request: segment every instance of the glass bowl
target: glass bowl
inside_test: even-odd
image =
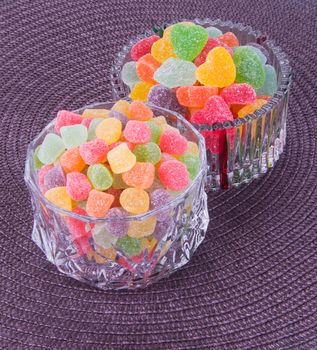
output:
[[[144,287],[170,274],[187,263],[204,238],[209,221],[207,206],[207,196],[204,190],[206,178],[206,156],[204,139],[194,127],[179,115],[161,108],[151,107],[155,116],[164,115],[169,124],[177,128],[188,140],[196,142],[199,148],[201,162],[198,174],[183,193],[174,196],[172,201],[161,207],[143,214],[119,218],[94,218],[77,214],[57,207],[48,201],[39,190],[37,172],[34,166],[33,158],[36,147],[41,144],[46,134],[54,130],[54,120],[44,128],[42,132],[31,142],[28,148],[25,169],[25,180],[30,193],[34,217],[32,239],[44,253],[49,261],[55,265],[61,272],[76,279],[102,289],[115,289]],[[127,235],[115,241],[109,235],[105,227],[108,223],[122,225],[135,225],[142,229],[146,225],[155,225],[155,231],[151,236],[141,239],[135,239],[132,243]],[[88,236],[74,238],[72,231],[73,225],[83,225]],[[114,103],[108,102],[87,106],[74,112],[81,114],[87,108],[103,108],[110,109]]]
[[[195,19],[191,21],[204,27],[214,26],[225,32],[230,31],[235,34],[242,45],[253,42],[262,45],[269,53],[269,62],[276,70],[278,78],[278,90],[266,105],[252,114],[236,119],[232,122],[218,123],[211,125],[194,125],[204,136],[206,140],[207,160],[208,171],[207,176],[207,190],[225,189],[247,183],[270,170],[278,160],[283,151],[286,141],[286,124],[288,109],[288,103],[291,80],[291,69],[287,57],[275,43],[264,35],[248,26],[238,23],[227,21],[204,19]],[[130,89],[122,81],[120,77],[122,67],[126,62],[131,61],[130,52],[131,47],[138,41],[143,38],[155,33],[149,30],[130,41],[117,55],[112,70],[112,81],[113,94],[115,98],[121,98],[129,95]],[[168,24],[180,22],[176,21]],[[182,21],[190,21],[186,19]]]

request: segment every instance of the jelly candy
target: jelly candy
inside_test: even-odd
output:
[[[217,95],[218,93],[218,88],[214,87],[198,86],[186,86],[182,87],[179,87],[176,92],[177,99],[180,104],[189,107],[203,107],[207,101],[210,96]]]
[[[122,175],[120,174],[113,174],[113,183],[112,188],[120,190],[125,189],[129,187],[122,179]],[[120,203],[119,201],[119,206],[121,206]],[[120,194],[121,196],[121,193]]]
[[[71,234],[74,240],[83,237],[88,237],[90,234],[89,230],[87,233],[86,228],[86,224],[84,221],[71,217],[67,217],[66,219],[67,227]],[[84,209],[77,207],[72,210],[73,213],[81,215],[87,215],[87,213]]]
[[[108,231],[105,224],[96,224],[92,231],[92,236],[95,244],[100,247],[107,249],[111,248],[116,244],[118,237],[110,233],[109,229]],[[110,209],[107,216],[107,218],[109,214],[111,209]],[[121,222],[117,222],[120,226]]]
[[[154,118],[153,119],[152,121],[155,125],[160,126],[167,124],[166,118],[163,116],[158,116]]]
[[[158,143],[161,134],[161,130],[160,126],[159,126],[153,121],[148,121],[146,124],[150,127],[151,131],[151,138],[150,140],[155,143]]]
[[[199,149],[198,145],[195,142],[189,141],[188,140],[188,144],[187,153],[190,153],[195,155],[199,155]]]
[[[40,161],[38,157],[38,153],[40,148],[40,144],[39,146],[37,146],[34,152],[33,160],[35,169],[40,169],[44,164]]]
[[[151,54],[146,54],[146,55],[140,58],[137,63],[136,69],[138,77],[142,80],[149,83],[156,84],[156,82],[153,78],[155,71],[160,67],[160,63],[157,61],[155,59]]]
[[[100,139],[95,139],[82,144],[79,148],[79,152],[81,157],[86,164],[91,165],[97,163],[101,163],[105,161],[106,159],[107,154],[109,150],[109,146],[106,143],[106,142]]]
[[[133,238],[127,235],[118,239],[116,243],[116,247],[122,251],[125,254],[129,256],[134,256],[140,253],[141,253],[141,240],[139,239]]]
[[[151,235],[154,232],[156,224],[156,218],[152,216],[146,219],[131,221],[130,226],[128,232],[128,236],[132,237],[133,238],[138,238],[147,237]]]
[[[109,171],[103,164],[98,163],[96,164],[90,165],[87,172],[87,176],[92,185],[94,189],[102,191],[104,191],[111,187],[113,180],[111,173]]]
[[[110,111],[106,109],[85,109],[82,115],[82,118],[86,119],[89,118],[106,118],[110,115],[109,114]]]
[[[110,194],[98,191],[94,189],[90,191],[87,202],[86,207],[87,214],[90,216],[97,217],[105,217],[112,204],[114,200],[114,196]]]
[[[230,128],[230,129],[223,130],[219,130],[211,131],[207,130],[201,131],[201,133],[204,137],[205,139],[206,149],[210,151],[211,153],[216,154],[222,154],[224,151],[224,146],[225,144],[229,144],[230,150],[234,149],[235,134],[235,130],[234,128]],[[227,140],[227,142],[226,143],[223,141]]]
[[[160,147],[156,144],[152,142],[147,143],[139,145],[136,145],[133,151],[135,155],[138,162],[149,162],[153,164],[156,164],[161,158],[161,152]]]
[[[176,55],[173,49],[171,39],[165,37],[157,41],[152,45],[151,52],[152,56],[159,62],[162,63],[166,60],[172,57],[176,58]]]
[[[187,153],[179,157],[179,162],[180,161],[186,165],[189,175],[190,179],[193,180],[195,178],[199,171],[200,165],[200,161],[199,156],[193,154]]]
[[[179,130],[176,128],[168,124],[164,124],[160,126],[161,130],[161,134],[165,132],[166,131],[171,131],[177,134],[180,134]]]
[[[229,46],[224,43],[223,43],[217,39],[213,38],[209,38],[205,46],[198,56],[196,58],[194,62],[196,66],[198,66],[204,63],[206,60],[208,54],[213,48],[218,47],[224,47],[232,57],[233,55],[233,51]]]
[[[121,208],[115,207],[110,209],[108,213],[106,218],[109,219],[113,219],[113,220],[105,222],[105,227],[110,234],[116,237],[121,237],[125,236],[128,232],[129,228],[129,221],[122,220],[126,215],[127,217],[127,212]]]
[[[125,127],[128,121],[128,117],[122,113],[117,111],[112,110],[111,112],[110,110],[109,117],[111,118],[115,118],[119,120],[122,124],[123,127]]]
[[[135,120],[130,120],[127,124],[125,128],[123,133],[126,140],[132,143],[137,144],[143,144],[149,142],[151,138],[151,130],[149,126],[145,123]]]
[[[66,148],[69,149],[80,146],[82,144],[86,142],[88,137],[88,131],[86,127],[83,125],[79,124],[77,125],[65,126],[61,127],[60,131],[62,139]]]
[[[48,171],[44,177],[44,186],[46,190],[48,190],[55,187],[61,187],[66,185],[66,177],[62,168],[60,165],[56,165],[56,166],[52,168]]]
[[[83,174],[79,172],[72,172],[67,174],[67,178],[66,189],[68,194],[73,200],[78,201],[82,201],[87,199],[90,191],[91,190],[91,186],[86,176]]]
[[[256,89],[257,89],[263,86],[265,81],[265,73],[264,68],[260,59],[256,53],[249,47],[236,47],[233,58],[236,68],[236,82],[241,83],[245,82],[251,85]]]
[[[131,152],[126,143],[123,143],[108,152],[107,157],[110,166],[113,173],[116,174],[120,174],[128,171],[133,168],[136,162],[136,156]]]
[[[126,63],[125,63],[122,68],[121,74],[121,78],[123,82],[131,88],[139,81],[139,77],[137,76],[136,69],[136,63],[135,61],[131,61]]]
[[[239,46],[239,42],[237,38],[234,33],[230,32],[226,32],[218,37],[218,40],[226,44],[230,47],[232,47]]]
[[[78,148],[72,148],[63,153],[59,160],[62,167],[65,172],[67,173],[75,171],[81,172],[85,167],[85,163],[81,156]]]
[[[81,123],[83,125],[88,129],[88,139],[89,137],[89,129],[90,125],[93,120],[94,119],[88,118],[84,119],[83,119]]]
[[[62,110],[57,113],[57,115],[54,127],[55,132],[59,133],[61,127],[66,126],[68,126],[77,124],[81,124],[82,120],[82,118],[80,115],[73,112],[68,111],[64,110]]]
[[[266,61],[269,61],[270,59],[270,55],[268,51],[267,52],[266,48],[259,44],[252,42],[250,43],[248,43],[247,46],[249,46],[254,47],[258,49],[263,53],[266,58]]]
[[[96,134],[95,133],[97,126],[105,119],[101,118],[94,118],[96,119],[92,119],[89,125],[88,130],[88,135],[87,139],[88,141],[92,140],[96,138]]]
[[[150,193],[150,209],[153,210],[157,209],[167,204],[172,201],[172,197],[168,191],[164,189],[157,189]],[[162,221],[166,220],[170,217],[170,213],[167,209],[167,211],[161,211],[156,213],[156,217],[158,221]]]
[[[172,131],[167,130],[161,135],[160,140],[160,145],[161,151],[172,154],[183,155],[186,151],[188,146],[187,141],[187,139],[183,136]]]
[[[149,194],[142,189],[138,188],[128,188],[123,190],[120,196],[120,202],[122,207],[128,212],[132,214],[141,214],[147,212],[149,208]]]
[[[265,95],[273,96],[277,90],[277,75],[274,67],[270,65],[266,65],[264,66],[265,74],[265,80],[264,85],[260,88],[256,90],[256,92],[258,96]]]
[[[194,114],[191,118],[191,123],[202,124],[212,124],[218,122],[233,121],[233,116],[228,106],[221,96],[211,96],[208,100],[204,108]]]
[[[196,57],[201,51],[205,45],[208,39],[208,33],[205,28],[197,25],[189,26],[182,23],[178,23],[173,26],[171,30],[171,40],[173,49],[177,57],[181,59],[189,61],[193,61]]]
[[[245,117],[247,115],[253,113],[257,110],[263,107],[267,102],[266,100],[262,99],[256,99],[254,103],[249,105],[244,106],[243,108],[239,110],[238,115],[239,118]]]
[[[123,173],[122,176],[123,181],[129,186],[131,187],[135,187],[143,189],[147,189],[151,187],[153,183],[155,174],[155,168],[153,164],[151,163],[143,163],[137,162],[133,168],[127,172]]]
[[[256,47],[250,45],[246,45],[246,47],[248,47],[252,49],[257,55],[261,61],[262,64],[264,65],[266,63],[267,59],[265,55],[263,54],[261,50]]]
[[[208,33],[209,37],[214,38],[216,38],[223,34],[221,30],[215,27],[211,26],[209,27],[207,27],[206,30]]]
[[[251,104],[255,101],[256,97],[256,93],[252,86],[248,84],[244,83],[239,84],[238,82],[227,87],[222,90],[220,96],[224,99],[227,104]]]
[[[65,210],[71,211],[72,209],[72,200],[70,196],[68,194],[65,186],[61,186],[63,187],[58,187],[52,188],[45,193],[45,198],[52,203],[58,207]]]
[[[38,159],[44,164],[50,164],[54,162],[65,150],[65,147],[62,139],[57,135],[53,133],[48,133],[45,137],[43,141],[38,152]]]
[[[143,56],[151,52],[151,48],[154,42],[155,43],[158,39],[159,41],[160,37],[155,35],[148,37],[141,40],[132,46],[130,54],[132,59],[135,61],[137,61]]]
[[[49,164],[47,165],[42,166],[42,167],[38,172],[38,182],[41,192],[44,193],[46,192],[46,189],[44,185],[44,179],[46,175],[53,167],[53,165]]]
[[[182,163],[176,160],[170,160],[162,163],[159,168],[158,173],[160,179],[164,186],[169,189],[173,191],[180,191],[184,189],[188,186],[189,182],[189,175],[186,166]]]
[[[147,97],[150,90],[154,85],[150,83],[141,81],[135,84],[132,89],[129,96],[132,100],[139,100],[145,102],[147,101]]]
[[[121,135],[122,128],[122,124],[118,119],[114,118],[107,118],[101,122],[96,128],[96,137],[104,141],[109,145],[116,142],[120,139]]]
[[[128,101],[124,100],[119,100],[112,106],[111,111],[121,112],[119,113],[121,113],[128,117],[129,117],[129,109],[130,103]]]
[[[148,107],[141,101],[135,101],[131,103],[129,107],[129,111],[130,119],[134,120],[143,121],[147,121],[153,118],[153,114],[152,110]]]
[[[234,81],[236,77],[236,68],[233,60],[231,56],[225,48],[221,47],[216,47],[209,52],[206,59],[206,62],[199,66],[196,71],[196,76],[198,81],[204,85],[208,86],[221,87],[225,87],[231,85]]]
[[[151,257],[152,259],[153,254],[158,242],[155,238],[142,238],[141,243],[141,248],[144,254],[146,251],[150,259]]]
[[[119,198],[122,192],[122,190],[121,189],[117,189],[112,186],[112,187],[105,191],[106,193],[111,194],[114,196],[114,202],[113,202],[111,207],[120,207],[120,203]],[[118,176],[119,175],[114,175],[113,178],[113,182],[114,184],[114,177]],[[122,181],[123,183],[123,180]]]
[[[184,60],[176,58],[170,58],[163,62],[163,63],[156,71],[154,75],[154,79],[159,83],[170,88],[174,88],[179,86],[192,85],[196,82],[196,78],[195,74],[196,70],[196,66],[191,62]]]

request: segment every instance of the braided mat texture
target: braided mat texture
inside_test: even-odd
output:
[[[125,0],[49,0],[1,0],[0,5],[0,134],[0,349],[118,349],[122,350],[145,349],[317,349],[317,162],[316,64],[317,0],[262,1],[258,0],[137,1]],[[154,25],[176,18],[208,17],[239,21],[265,32],[279,43],[288,55],[295,73],[290,102],[286,151],[270,175],[239,189],[210,195],[209,202],[211,221],[206,239],[187,266],[170,277],[145,290],[110,292],[96,290],[60,274],[31,241],[32,217],[30,203],[23,179],[23,171],[27,144],[55,115],[60,108],[74,109],[92,102],[111,99],[111,87],[108,76],[116,52],[133,36]]]

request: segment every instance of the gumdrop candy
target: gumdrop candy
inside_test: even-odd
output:
[[[191,118],[191,123],[202,124],[212,124],[218,122],[233,121],[233,116],[228,106],[221,96],[211,96],[208,100],[204,108],[194,114]]]
[[[57,114],[54,127],[55,132],[59,133],[60,132],[60,128],[64,126],[68,126],[77,124],[81,124],[82,120],[82,116],[73,112],[68,111],[64,110],[60,110]]]
[[[208,86],[219,87],[225,87],[230,85],[235,82],[236,74],[236,68],[233,60],[231,56],[225,48],[221,47],[216,47],[209,52],[206,59],[206,62],[198,67],[196,71],[196,76],[198,81],[204,85]]]
[[[265,95],[272,96],[276,93],[277,89],[277,76],[276,71],[274,67],[270,65],[266,65],[264,66],[265,74],[265,80],[264,85],[260,88],[256,90],[256,92],[258,96]]]
[[[120,204],[119,198],[122,192],[122,190],[121,189],[117,189],[113,187],[113,184],[112,187],[105,191],[106,193],[111,194],[114,196],[114,202],[112,204],[111,208],[114,207],[118,207],[122,206]],[[113,177],[113,181],[115,176],[119,176],[118,175],[114,175]],[[123,180],[122,181],[123,183]]]
[[[110,194],[98,191],[94,189],[90,191],[87,202],[86,207],[87,214],[90,216],[97,217],[105,217],[112,204],[114,200],[114,196]]]
[[[159,68],[161,64],[150,54],[146,54],[146,55],[139,59],[137,63],[136,69],[138,77],[143,81],[148,82],[154,84],[156,84],[156,82],[153,78],[155,71]]]
[[[251,104],[255,101],[256,97],[256,93],[254,89],[251,85],[244,83],[236,83],[229,86],[227,87],[222,90],[220,95],[224,100],[227,104]]]
[[[136,72],[136,63],[135,61],[131,61],[124,64],[121,71],[121,78],[123,82],[131,88],[139,81],[139,78]]]
[[[106,109],[85,109],[82,115],[82,118],[87,119],[102,118],[106,118],[110,115],[109,114],[110,111]]]
[[[229,128],[231,129],[219,130],[211,131],[207,130],[201,131],[201,133],[204,137],[205,138],[206,150],[209,150],[211,153],[216,154],[221,154],[224,152],[225,146],[226,148],[229,143],[230,150],[234,150],[235,138],[235,129],[233,128]]]
[[[184,106],[191,107],[203,107],[207,101],[209,97],[213,96],[218,94],[218,88],[214,87],[198,86],[185,86],[183,87],[179,87],[176,92],[176,95],[179,103]]]
[[[52,203],[58,207],[65,210],[71,211],[72,209],[72,200],[70,196],[68,194],[65,186],[61,186],[63,187],[58,187],[52,188],[45,193],[45,198]]]
[[[162,134],[166,131],[170,131],[171,133],[171,131],[177,134],[180,134],[180,131],[176,128],[168,124],[164,124],[160,126],[161,130],[161,134]]]
[[[92,119],[89,125],[88,130],[88,135],[87,139],[88,141],[93,140],[96,138],[96,134],[95,134],[97,126],[105,119],[103,118],[94,118],[96,119]],[[86,120],[88,120],[87,118]]]
[[[208,54],[213,48],[218,47],[224,47],[232,57],[233,55],[233,51],[229,46],[224,43],[223,43],[217,39],[213,38],[209,38],[205,46],[198,56],[196,58],[194,62],[196,66],[198,66],[204,63],[206,60]]]
[[[188,146],[187,139],[183,136],[172,131],[167,130],[161,135],[160,140],[160,147],[162,152],[166,152],[167,153],[180,155],[184,154],[186,151]]]
[[[154,164],[158,163],[160,161],[161,157],[161,149],[156,143],[150,142],[145,144],[136,145],[133,151],[135,155],[138,162],[148,162]]]
[[[44,179],[46,175],[53,167],[53,165],[49,164],[42,166],[40,170],[38,172],[38,181],[39,187],[42,193],[45,193],[46,191],[46,189],[44,185]]]
[[[234,47],[239,46],[239,42],[237,38],[234,33],[230,32],[226,32],[218,37],[218,40],[226,44],[230,47]]]
[[[153,237],[151,238],[142,238],[141,242],[141,246],[142,252],[143,254],[147,254],[150,259],[153,257],[154,251],[157,245],[158,241]]]
[[[169,58],[155,71],[154,78],[159,84],[166,86],[169,88],[173,88],[181,86],[189,85],[193,85],[196,81],[196,76],[195,74],[196,70],[196,66],[191,62],[184,60],[176,58]]]
[[[61,187],[66,185],[66,177],[64,172],[61,166],[60,165],[56,165],[48,171],[44,177],[44,186],[46,190],[48,190],[55,187]]]
[[[158,39],[159,41],[160,37],[156,35],[154,35],[149,37],[148,37],[141,40],[132,46],[130,54],[132,59],[135,61],[137,61],[143,56],[151,52],[151,48],[154,42],[155,43]]]
[[[122,175],[120,174],[113,174],[113,181],[112,188],[120,191],[129,187],[122,179]],[[120,202],[119,201],[119,206],[121,206]],[[121,196],[121,193],[120,194]]]
[[[188,144],[187,153],[190,153],[195,155],[199,155],[199,149],[198,145],[195,142],[189,141],[188,140]]]
[[[127,124],[124,130],[123,134],[126,140],[132,143],[137,144],[144,144],[150,141],[151,137],[151,130],[149,126],[145,123],[135,120],[130,120]]]
[[[243,108],[239,110],[238,115],[239,118],[242,118],[249,114],[253,113],[257,110],[263,107],[267,102],[266,100],[262,99],[256,99],[254,103],[249,105],[244,106]]]
[[[72,172],[67,174],[67,176],[66,189],[68,194],[73,200],[78,201],[82,201],[87,199],[90,191],[91,187],[90,183],[85,175],[79,172]]]
[[[116,174],[120,174],[128,171],[133,168],[136,162],[136,156],[131,152],[126,143],[123,143],[108,152],[107,157],[110,166],[113,173]]]
[[[130,103],[126,100],[119,100],[112,106],[111,111],[121,112],[119,113],[121,113],[128,117],[129,117],[129,109]]]
[[[155,174],[155,168],[153,164],[151,163],[145,163],[137,162],[133,168],[127,172],[123,173],[122,176],[123,181],[129,186],[131,187],[135,187],[143,189],[147,189],[151,187],[153,183]]]
[[[40,161],[38,157],[38,153],[40,148],[40,144],[39,146],[37,146],[34,152],[33,159],[33,161],[35,169],[40,169],[44,164]]]
[[[207,27],[206,30],[208,33],[209,37],[214,38],[216,38],[222,35],[223,34],[221,30],[215,27],[211,26],[209,27]]]
[[[96,137],[104,141],[109,145],[116,142],[120,139],[122,130],[122,124],[118,119],[114,118],[107,118],[99,124],[98,125],[96,129]]]
[[[86,164],[91,165],[97,163],[101,163],[105,161],[106,159],[107,154],[109,150],[109,146],[106,143],[106,142],[100,139],[94,139],[94,140],[86,142],[79,147],[79,152],[81,157]]]
[[[65,151],[65,147],[62,139],[57,135],[53,133],[48,133],[45,137],[42,143],[38,152],[38,159],[44,164],[51,164]]]
[[[150,83],[141,81],[135,84],[132,89],[129,96],[132,100],[139,100],[145,102],[147,101],[147,97],[150,90],[154,85]]]
[[[120,196],[120,202],[123,209],[132,214],[141,214],[147,212],[149,208],[149,196],[147,192],[142,189],[138,188],[128,188],[123,190]]]
[[[169,189],[173,191],[180,191],[184,189],[188,186],[189,182],[189,175],[186,166],[182,163],[176,160],[169,160],[171,161],[166,161],[161,164],[158,171],[158,175],[162,183]]]
[[[269,61],[270,59],[270,55],[268,51],[267,52],[266,48],[259,44],[252,42],[250,43],[248,43],[247,46],[251,46],[256,48],[260,50],[266,58],[266,61]]]
[[[139,239],[133,238],[127,235],[118,239],[116,243],[116,247],[120,250],[125,254],[129,256],[133,256],[137,255],[141,253],[141,240]]]
[[[69,149],[80,146],[82,144],[86,142],[88,137],[88,131],[86,127],[83,125],[79,124],[77,125],[65,126],[60,129],[61,136],[63,141],[66,148]]]
[[[246,45],[246,47],[248,47],[252,49],[257,55],[261,61],[261,62],[264,66],[267,61],[267,58],[266,57],[261,50],[256,47],[250,45]]]
[[[189,175],[190,179],[192,180],[195,178],[199,171],[200,167],[200,160],[199,156],[193,154],[187,153],[177,159],[186,165]]]
[[[155,122],[151,120],[146,123],[150,128],[151,130],[151,142],[158,143],[161,134],[161,130],[160,126],[158,126]]]
[[[105,227],[110,234],[116,237],[121,237],[125,236],[128,232],[129,228],[129,222],[121,219],[128,215],[126,211],[121,208],[115,207],[110,209],[106,217],[108,219],[113,219],[113,220],[105,222]]]
[[[148,218],[141,220],[137,220],[131,221],[130,226],[128,232],[128,236],[132,237],[133,238],[138,238],[147,237],[151,235],[154,232],[156,224],[156,217],[152,216]]]
[[[173,26],[171,30],[171,40],[174,52],[178,58],[189,61],[193,61],[201,51],[205,45],[208,39],[208,33],[205,28],[197,25],[190,26],[182,23],[178,23]]]
[[[167,204],[172,201],[172,197],[168,191],[162,188],[161,189],[157,189],[150,193],[150,209],[153,210],[157,209]],[[164,211],[160,210],[162,211],[156,213],[156,217],[158,221],[162,221],[167,220],[170,216],[170,211],[168,210]]]
[[[167,121],[165,117],[163,116],[157,116],[153,118],[152,122],[156,125],[160,127],[161,126],[168,123],[167,122]]]
[[[98,163],[96,164],[90,165],[87,171],[87,176],[92,185],[94,189],[102,191],[104,191],[111,187],[113,182],[113,178],[110,171],[102,164]]]
[[[162,63],[166,60],[172,57],[176,58],[176,55],[173,49],[171,40],[170,39],[165,37],[166,38],[162,38],[154,43],[152,46],[151,51],[152,56],[159,62]]]
[[[112,110],[111,112],[110,110],[109,116],[110,118],[114,118],[119,120],[122,124],[122,127],[125,127],[128,121],[129,120],[127,116],[120,112]]]
[[[130,118],[131,120],[146,121],[152,119],[153,115],[153,114],[152,110],[141,101],[135,101],[131,103],[129,107],[129,112]]]
[[[261,61],[257,54],[249,47],[236,47],[233,58],[236,68],[236,82],[241,83],[247,83],[251,85],[256,89],[257,89],[263,86],[265,81],[265,71]]]
[[[75,240],[82,237],[86,237],[90,236],[90,231],[86,231],[86,222],[83,221],[69,216],[69,217],[66,218],[66,221],[67,227],[72,236],[73,240]],[[87,216],[87,212],[83,209],[78,207],[72,210],[73,213]]]
[[[118,237],[114,235],[109,231],[107,229],[105,224],[96,224],[92,231],[92,235],[95,245],[107,249],[111,248],[116,244]],[[109,213],[111,209],[110,209],[107,216],[108,218]],[[116,222],[119,224],[120,226],[120,222]]]

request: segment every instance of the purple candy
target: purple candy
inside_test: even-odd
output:
[[[44,186],[46,190],[48,190],[52,188],[63,186],[66,186],[66,177],[64,172],[60,165],[58,165],[54,167],[45,175],[44,180]]]
[[[115,118],[121,121],[121,122],[123,126],[124,127],[125,127],[128,121],[128,118],[123,114],[117,111],[115,111],[111,110],[109,114],[109,117]]]
[[[261,45],[256,43],[250,42],[252,43],[249,43],[246,45],[254,47],[258,49],[264,54],[267,59],[268,62],[270,60],[270,56],[268,51]]]
[[[173,220],[171,217],[167,217],[165,221],[158,221],[156,224],[155,230],[153,234],[155,238],[159,241],[166,235],[169,230],[172,230],[173,224]]]
[[[168,203],[172,200],[172,197],[167,190],[163,189],[157,189],[150,193],[150,208],[151,210],[159,208]],[[168,218],[170,217],[169,214],[169,209],[165,211],[159,212],[156,216],[158,221],[164,221]]]
[[[120,220],[120,218],[122,218],[127,215],[126,211],[121,208],[112,208],[108,211],[107,218],[118,218],[118,220],[110,221],[105,223],[105,226],[108,232],[112,235],[118,237],[122,237],[126,235],[128,231],[129,227],[129,222],[124,220]]]

